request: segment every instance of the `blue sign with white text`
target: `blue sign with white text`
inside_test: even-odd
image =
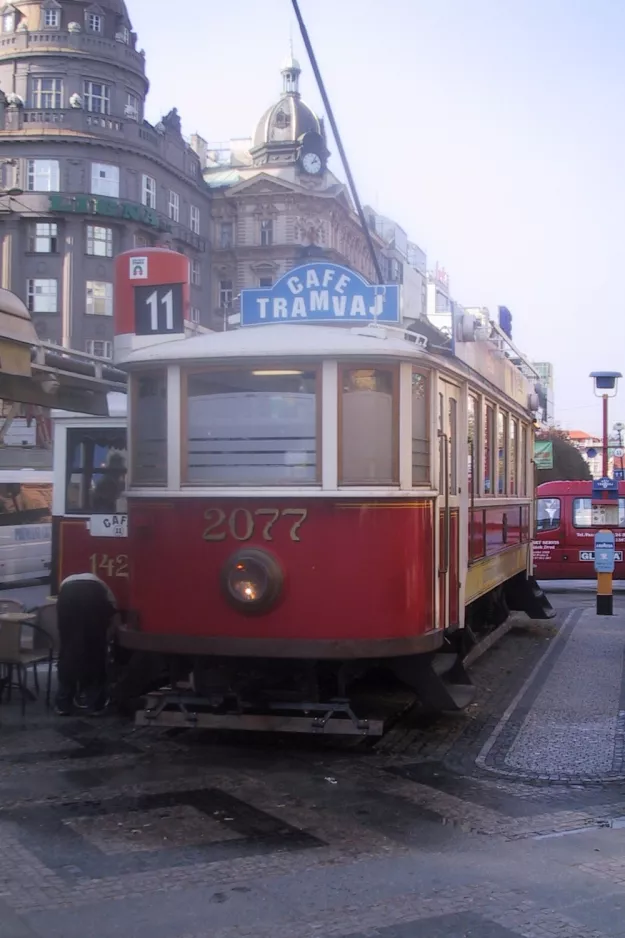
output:
[[[316,261],[294,268],[286,273],[271,288],[247,289],[241,290],[241,326],[291,322],[356,324],[365,322],[399,323],[399,287],[395,285],[372,285],[359,274],[341,265]]]
[[[609,530],[599,530],[595,536],[594,543],[595,571],[598,573],[613,573],[615,565],[615,540],[614,533]]]

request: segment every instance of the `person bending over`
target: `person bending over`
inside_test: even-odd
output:
[[[60,715],[71,715],[74,705],[95,714],[103,712],[108,704],[107,681],[107,653],[109,634],[117,608],[114,596],[105,583],[93,574],[86,573],[69,576],[60,585],[57,602],[57,617],[60,646],[58,661],[58,686],[56,698],[56,712]]]

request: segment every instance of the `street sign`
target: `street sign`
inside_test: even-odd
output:
[[[618,489],[616,481],[607,477],[602,477],[601,479],[595,480],[593,484],[593,488],[596,488],[602,491],[608,491]]]
[[[614,472],[614,477],[616,481],[624,481],[625,479],[625,469],[615,469]]]
[[[595,571],[598,573],[613,573],[615,562],[615,538],[613,532],[608,530],[599,530],[595,536],[594,542],[595,552]]]
[[[597,455],[597,450],[592,447],[587,449],[587,455],[589,459],[594,459]]]
[[[625,450],[620,447],[618,447],[614,449],[613,453],[614,457],[621,459],[625,454]]]

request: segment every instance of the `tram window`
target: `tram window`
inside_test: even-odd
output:
[[[67,431],[67,460],[66,513],[112,513],[125,510],[125,502],[123,495],[125,488],[127,456],[126,447],[126,432],[122,429],[73,428]]]
[[[499,411],[497,417],[497,444],[498,462],[497,460],[498,469],[497,494],[501,495],[506,493],[506,459],[507,415]]]
[[[430,485],[430,458],[428,374],[413,370],[412,379],[412,481],[415,486]]]
[[[42,484],[32,483],[23,484],[17,483],[0,483],[0,526],[16,526],[51,522],[51,506],[52,488],[51,484],[41,483]]]
[[[132,486],[167,485],[167,380],[165,372],[136,375],[133,384],[132,409]]]
[[[573,525],[578,528],[589,527],[600,527],[604,525],[615,527],[625,527],[625,499],[618,498],[618,512],[615,505],[607,502],[603,505],[594,506],[591,498],[578,498],[573,500]]]
[[[468,489],[469,495],[475,495],[477,490],[478,474],[479,433],[478,416],[478,400],[473,395],[469,394],[468,399]]]
[[[508,455],[509,471],[509,495],[517,495],[517,473],[518,439],[518,421],[510,417],[509,426],[509,451]]]
[[[450,494],[455,496],[458,492],[457,453],[457,401],[453,398],[449,398],[449,435],[450,457]]]
[[[494,494],[494,408],[486,403],[484,418],[484,494],[489,495]]]
[[[373,485],[397,484],[397,374],[395,370],[379,368],[341,369],[340,460],[340,483],[347,485]]]
[[[521,458],[520,469],[519,492],[520,496],[527,496],[528,492],[528,429],[526,425],[521,425]]]
[[[296,368],[220,371],[188,374],[187,383],[187,439],[182,441],[186,462],[185,481],[194,484],[217,485],[290,485],[313,484],[318,481],[317,456],[317,370]]]

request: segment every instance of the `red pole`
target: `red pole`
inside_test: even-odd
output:
[[[603,395],[603,474],[602,472],[604,478],[608,476],[609,472],[608,443],[608,395]]]

